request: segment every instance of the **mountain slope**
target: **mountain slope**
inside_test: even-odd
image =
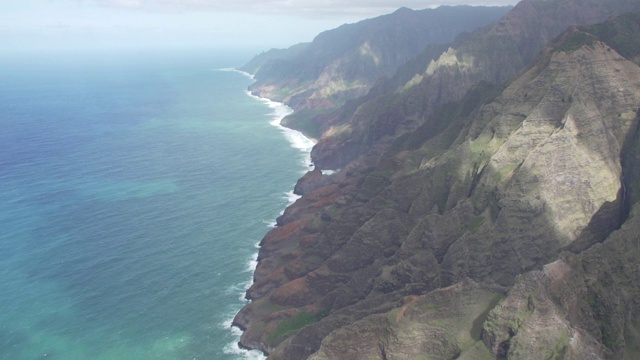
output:
[[[385,151],[348,165],[344,171],[331,176],[318,187],[312,187],[278,219],[278,226],[263,239],[254,283],[246,295],[253,301],[241,311],[233,322],[244,329],[243,345],[264,349],[275,359],[442,358],[531,358],[524,354],[534,354],[540,358],[582,358],[584,348],[603,358],[622,358],[637,355],[637,306],[638,277],[632,256],[621,257],[620,267],[583,267],[591,259],[612,261],[637,240],[635,220],[639,187],[638,124],[640,112],[640,68],[636,62],[640,47],[633,42],[640,38],[640,15],[627,15],[598,26],[571,28],[546,50],[524,72],[504,87],[485,82],[474,86],[460,100],[433,111],[430,123],[393,140]],[[557,284],[565,273],[585,281],[560,290]],[[574,302],[585,293],[588,301]],[[608,294],[609,287],[622,293]]]
[[[380,92],[379,96],[372,96],[349,111],[332,120],[331,126],[324,132],[312,154],[314,162],[320,169],[335,169],[344,167],[350,162],[374,149],[378,153],[383,151],[393,139],[405,133],[412,132],[432,119],[432,115],[444,104],[460,100],[469,89],[482,81],[494,84],[500,84],[516,76],[549,41],[571,25],[601,22],[613,15],[640,10],[640,5],[637,1],[621,0],[610,1],[598,0],[555,0],[551,1],[525,0],[519,3],[495,25],[459,36],[447,51],[431,62],[424,64],[421,72],[417,74],[408,82]]]
[[[509,7],[475,7],[465,6],[445,7],[415,11],[404,7],[391,14],[343,26],[320,34],[310,44],[298,45],[284,51],[271,51],[255,58],[241,69],[255,74],[256,82],[249,88],[254,94],[286,103],[297,112],[285,121],[288,126],[302,130],[313,136],[319,136],[314,122],[309,121],[317,112],[343,105],[345,101],[365,94],[380,77],[393,75],[398,67],[417,55],[429,44],[448,43],[463,31],[469,31],[498,19],[508,11]]]

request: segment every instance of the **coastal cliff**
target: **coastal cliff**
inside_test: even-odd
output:
[[[320,34],[310,43],[296,45],[288,49],[268,51],[256,57],[240,69],[255,74],[256,82],[249,88],[253,94],[285,103],[296,111],[283,120],[283,125],[299,130],[316,139],[324,130],[325,119],[322,115],[343,105],[350,100],[365,95],[380,77],[391,77],[399,67],[418,55],[429,45],[433,45],[436,50],[433,57],[440,53],[443,45],[450,42],[461,33],[486,25],[502,17],[511,7],[498,7],[444,6],[436,9],[414,10],[402,8],[390,14],[352,24],[347,24]]]
[[[359,157],[372,152],[383,153],[392,140],[406,133],[414,132],[426,123],[433,122],[434,114],[445,104],[458,101],[474,86],[482,82],[497,85],[501,85],[517,76],[550,41],[570,26],[601,22],[614,15],[636,10],[638,5],[636,1],[618,0],[610,2],[599,0],[557,0],[553,1],[523,0],[493,26],[459,36],[448,48],[431,59],[423,56],[421,64],[407,63],[406,68],[400,67],[395,77],[373,89],[367,96],[354,101],[358,103],[326,117],[332,120],[312,153],[316,166],[322,169],[337,169],[345,166]]]
[[[494,25],[461,36],[439,56],[428,61],[423,57],[405,66],[424,69],[415,73],[398,67],[397,75],[379,83],[366,95],[339,108],[311,155],[318,168],[301,179],[296,188],[303,196],[285,211],[262,241],[253,284],[247,292],[248,303],[233,321],[245,331],[240,343],[269,353],[269,359],[614,359],[633,359],[640,356],[640,285],[638,216],[640,209],[640,14],[640,2],[621,0],[524,0]],[[320,169],[339,169],[333,175],[323,175]]]

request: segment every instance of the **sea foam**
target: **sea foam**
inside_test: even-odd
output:
[[[282,126],[281,121],[287,116],[293,113],[293,109],[283,103],[274,101],[269,99],[257,96],[246,90],[247,95],[255,99],[264,103],[272,109],[273,109],[273,118],[270,124],[278,127],[284,134],[287,140],[291,143],[292,147],[296,148],[309,155],[313,146],[315,145],[316,141],[307,137],[301,132]],[[255,81],[255,76],[247,72],[233,68],[222,68],[217,71],[230,71],[239,73]],[[307,165],[311,164],[310,156]]]
[[[303,155],[303,158],[301,162],[303,166],[302,171],[303,174],[312,169],[313,165],[310,154],[313,147],[317,142],[313,139],[306,137],[302,132],[285,127],[281,124],[283,119],[287,116],[293,113],[293,109],[282,103],[259,97],[248,92],[249,95],[265,103],[273,110],[272,114],[273,118],[270,122],[270,124],[277,127],[281,131],[292,147],[301,151]]]
[[[219,69],[215,69],[215,71],[219,71],[236,72],[241,74],[251,79],[255,79],[254,75],[244,71],[238,69],[232,68],[217,68]]]

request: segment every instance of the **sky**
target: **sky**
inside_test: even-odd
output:
[[[267,50],[271,48],[285,48],[297,43],[311,41],[318,33],[338,26],[389,13],[403,6],[415,9],[433,8],[442,5],[514,5],[518,0],[263,0],[23,0],[0,0],[0,52],[7,52],[36,49],[89,49],[139,47],[229,48]]]

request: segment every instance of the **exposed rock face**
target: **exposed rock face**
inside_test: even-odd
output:
[[[340,172],[327,174],[323,174],[322,171],[317,168],[313,170],[308,172],[301,178],[298,181],[294,188],[294,193],[298,195],[304,195],[310,193],[319,188],[325,186],[342,182],[345,178],[346,173]]]
[[[395,308],[386,313],[371,315],[361,320],[332,332],[322,343],[319,350],[309,358],[314,360],[347,359],[416,359],[429,354],[431,358],[448,359],[459,358],[465,349],[477,349],[488,355],[488,351],[479,341],[482,321],[486,318],[486,313],[502,297],[500,293],[482,288],[472,281],[466,280],[452,286],[436,290],[422,296],[408,296]],[[354,334],[358,334],[358,341],[354,342]]]
[[[632,359],[640,355],[640,288],[640,271],[637,263],[640,252],[640,222],[637,218],[640,208],[636,205],[635,211],[622,228],[612,233],[605,241],[578,255],[565,254],[558,260],[545,266],[542,270],[533,271],[520,276],[504,301],[491,311],[483,329],[482,339],[496,357],[539,359],[557,358],[572,359]]]
[[[555,1],[523,0],[493,26],[476,30],[472,33],[459,36],[449,49],[433,60],[426,57],[422,60],[429,61],[406,83],[391,82],[397,86],[385,89],[377,96],[373,96],[331,122],[332,126],[324,132],[312,154],[316,165],[322,169],[342,168],[362,155],[383,153],[392,140],[404,134],[412,132],[434,119],[434,115],[444,104],[460,101],[470,88],[483,81],[495,84],[500,84],[515,77],[543,48],[548,42],[572,25],[594,23],[606,20],[610,16],[638,10],[638,1],[570,0]],[[406,72],[402,68],[397,72],[402,79],[406,79]],[[410,64],[412,69],[417,69],[416,64]]]
[[[309,44],[297,45],[287,50],[275,50],[262,54],[243,67],[244,70],[255,74],[256,82],[249,88],[254,94],[284,102],[297,112],[283,120],[283,124],[302,131],[314,137],[320,137],[323,118],[313,120],[321,110],[334,109],[349,100],[366,94],[380,77],[393,75],[397,68],[416,56],[429,44],[449,43],[463,31],[469,31],[498,19],[508,11],[511,7],[481,7],[457,6],[415,11],[403,7],[392,14],[343,26],[320,34]]]
[[[640,357],[640,273],[638,269],[640,194],[640,16],[631,13],[592,27],[572,27],[555,40],[518,77],[501,87],[485,81],[474,85],[457,101],[441,106],[419,122],[407,122],[390,111],[384,122],[395,130],[380,138],[327,184],[317,169],[301,181],[304,195],[278,219],[278,227],[263,238],[254,283],[246,294],[251,301],[233,321],[244,329],[242,344],[270,352],[269,359],[395,359],[418,358],[441,359],[634,359]],[[406,104],[414,90],[396,94],[398,104]],[[543,1],[550,6],[571,6],[575,1]],[[440,67],[460,60],[450,54]]]

